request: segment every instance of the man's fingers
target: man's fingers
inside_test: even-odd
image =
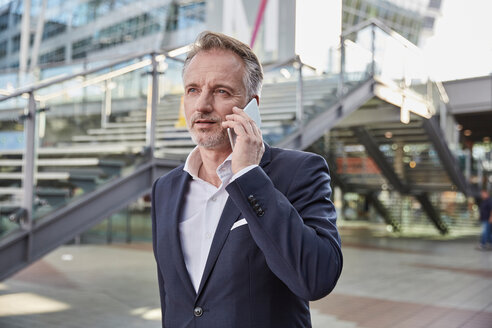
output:
[[[226,116],[226,121],[223,122],[223,127],[225,127],[234,128],[238,136],[240,131],[236,131],[236,127],[241,126],[243,131],[249,134],[256,136],[258,136],[254,128],[255,124],[245,113],[246,117],[245,117],[241,115],[233,114],[231,114]],[[234,122],[231,126],[230,122]]]
[[[248,134],[244,126],[240,123],[236,121],[223,121],[222,124],[223,128],[229,128],[233,129],[236,135],[241,136]]]

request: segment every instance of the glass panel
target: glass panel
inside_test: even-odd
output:
[[[134,202],[124,209],[112,215],[82,234],[80,240],[81,243],[88,243],[92,244],[97,243],[133,243],[144,242],[146,246],[151,241],[152,235],[150,215],[150,203],[149,198],[144,197]]]
[[[297,97],[299,70],[299,65],[296,63],[290,63],[285,65],[266,69],[262,93],[260,100],[260,110],[262,121],[262,132],[263,138],[268,144],[273,145],[280,141],[287,135],[291,133],[297,129],[296,120]]]
[[[183,64],[171,58],[161,63],[159,70],[166,73],[159,75],[159,98],[160,100],[157,111],[156,124],[156,145],[155,156],[159,158],[166,158],[184,160],[194,146],[187,129],[182,102],[183,90],[183,85],[181,73]]]
[[[146,110],[148,90],[151,80],[151,58],[148,56],[122,63],[95,73],[79,77],[41,89],[35,93],[38,109],[47,108],[47,113],[37,114],[38,127],[37,178],[35,183],[36,197],[34,208],[34,220],[75,199],[102,186],[109,181],[132,172],[134,167],[147,161],[144,150],[146,146],[145,119],[132,121],[132,113]],[[142,128],[136,132],[135,127]]]
[[[11,221],[9,217],[22,207],[23,194],[21,178],[23,169],[23,155],[26,146],[25,137],[25,119],[24,112],[27,107],[28,100],[27,97],[20,96],[0,103],[0,185],[0,237],[1,237],[19,228],[19,223],[15,221]]]
[[[345,58],[344,81],[346,89],[344,93],[350,91],[353,87],[357,87],[361,82],[366,80],[370,75],[371,71],[372,55],[370,50],[364,46],[354,42],[350,40],[345,40],[344,44],[345,46]],[[361,39],[365,41],[365,37]]]

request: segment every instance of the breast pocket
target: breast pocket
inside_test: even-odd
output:
[[[247,237],[251,238],[251,233],[250,235],[249,227],[246,220],[243,217],[243,219],[236,221],[232,227],[230,232],[229,235],[228,239],[235,240],[237,241],[238,239],[247,238]]]

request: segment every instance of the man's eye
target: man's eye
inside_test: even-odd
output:
[[[188,88],[187,93],[192,93],[197,91],[197,89],[195,88]]]
[[[216,92],[220,94],[228,94],[228,92],[227,91],[222,89],[218,89]]]

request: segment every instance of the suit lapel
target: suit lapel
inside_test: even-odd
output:
[[[185,263],[180,240],[179,224],[182,210],[185,200],[185,194],[189,185],[189,181],[191,177],[187,172],[183,171],[181,175],[175,177],[171,185],[172,194],[176,197],[171,197],[170,204],[172,204],[171,215],[171,219],[172,219],[170,232],[168,237],[172,246],[172,250],[171,251],[176,269],[187,291],[194,295],[195,295],[195,291]]]
[[[210,275],[219,255],[230,232],[230,230],[235,221],[239,218],[240,212],[230,197],[228,198],[223,211],[217,227],[204,270],[197,295],[197,300],[200,295]],[[269,145],[265,144],[265,152],[260,163],[260,167],[264,167],[270,162],[271,152]]]
[[[230,232],[232,226],[239,216],[240,212],[234,203],[231,198],[228,198],[223,211],[216,230],[207,259],[197,295],[197,299],[200,294],[214,266],[218,256]]]

